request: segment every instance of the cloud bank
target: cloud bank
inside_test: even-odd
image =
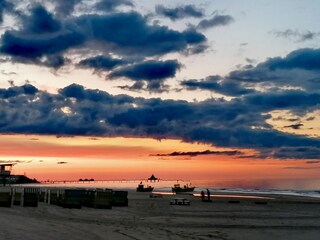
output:
[[[0,132],[5,133],[40,134],[98,136],[152,137],[157,139],[170,138],[177,138],[190,142],[201,142],[223,147],[244,148],[253,148],[261,152],[260,157],[292,158],[292,153],[303,152],[301,156],[312,159],[316,158],[320,148],[320,140],[281,132],[274,129],[265,121],[272,116],[265,114],[265,111],[285,106],[286,109],[305,108],[319,103],[320,95],[306,95],[300,99],[299,104],[291,104],[289,99],[286,104],[277,100],[271,102],[266,100],[262,101],[252,100],[253,96],[238,98],[228,101],[221,99],[213,99],[194,103],[178,100],[169,100],[136,98],[126,95],[112,95],[100,90],[87,89],[80,85],[73,84],[59,90],[58,94],[52,94],[42,91],[31,85],[16,86],[5,89],[0,89],[1,108],[0,113]],[[309,149],[314,150],[308,154],[303,154]],[[264,96],[267,100],[269,95]]]

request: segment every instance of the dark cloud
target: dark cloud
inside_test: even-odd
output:
[[[81,60],[78,65],[82,67],[92,68],[99,71],[100,70],[105,70],[107,71],[112,69],[115,67],[126,63],[127,62],[121,59],[115,58],[108,56],[99,55],[99,56],[89,58]]]
[[[283,57],[270,58],[263,62],[255,66],[244,68],[240,70],[232,71],[226,78],[253,84],[260,84],[259,87],[273,89],[272,91],[281,91],[294,88],[298,89],[307,90],[310,92],[317,92],[320,87],[320,82],[318,78],[320,67],[320,49],[314,49],[307,48],[296,50]]]
[[[287,169],[302,170],[309,170],[320,169],[320,167],[299,167],[293,166],[291,167],[285,167],[282,169]]]
[[[280,69],[284,69],[288,70],[295,69],[310,70],[308,71],[320,70],[320,65],[319,61],[320,57],[320,49],[302,48],[304,49],[300,49],[293,51],[283,58],[280,57],[270,58],[266,61],[259,64],[258,64],[256,68],[265,68],[269,70],[274,71]]]
[[[242,153],[242,152],[237,150],[231,151],[216,151],[207,150],[203,151],[187,152],[174,152],[166,154],[153,154],[149,156],[186,156],[195,157],[201,155],[229,155],[227,156],[241,155]]]
[[[320,153],[320,148],[318,147],[304,146],[300,146],[302,147],[283,147],[276,149],[273,150],[271,154],[270,152],[270,156],[274,158],[287,159],[319,159]],[[308,162],[311,163],[316,163],[314,162]]]
[[[26,33],[43,34],[56,32],[60,30],[61,28],[61,23],[57,20],[55,19],[53,15],[46,10],[43,6],[39,5],[38,5],[31,10],[31,15],[27,17],[23,20],[26,24],[24,26],[24,30]]]
[[[296,130],[301,128],[301,127],[305,125],[301,123],[296,123],[298,124],[293,124],[285,126],[283,127],[285,128],[289,128],[296,129]]]
[[[291,122],[295,122],[301,120],[298,118],[288,118],[290,119],[286,119],[286,120]]]
[[[293,69],[298,68],[296,69],[311,70],[320,70],[320,49],[314,49],[307,48],[303,49],[299,49],[294,51],[290,53],[284,58],[272,58],[261,64],[261,66],[266,67],[271,70],[284,69]]]
[[[188,141],[209,142],[213,142],[219,146],[237,146],[242,148],[246,147],[261,148],[275,148],[285,146],[302,146],[311,144],[320,147],[318,140],[315,140],[300,136],[294,136],[290,134],[269,130],[257,129],[252,129],[241,127],[235,127],[235,129],[226,129],[210,127],[202,126],[194,128],[189,132],[185,136]]]
[[[61,161],[59,162],[56,163],[58,164],[67,164],[69,162]]]
[[[287,90],[288,91],[265,93],[260,93],[249,95],[244,99],[245,103],[256,107],[261,109],[259,110],[267,112],[278,109],[291,109],[292,111],[305,112],[310,110],[310,108],[315,107],[319,104],[320,100],[320,94],[316,93],[306,93],[305,91],[301,91]]]
[[[319,33],[308,31],[301,31],[289,29],[287,29],[283,31],[272,31],[271,33],[275,35],[277,37],[281,37],[287,39],[292,39],[299,42],[302,42],[315,39],[318,35],[319,37]]]
[[[14,164],[15,165],[17,163],[24,163],[27,161],[15,160],[0,160],[0,163],[9,164]]]
[[[76,5],[81,3],[83,1],[81,0],[56,0],[54,1],[56,5],[55,7],[55,11],[60,15],[64,17],[67,16],[68,16],[73,13],[74,10]]]
[[[6,0],[0,0],[0,25],[3,21],[3,14],[6,12],[11,12],[13,10],[14,6],[12,3]]]
[[[312,161],[310,160],[311,161],[306,161],[307,164],[319,164],[320,162],[319,160]]]
[[[112,78],[125,77],[136,82],[131,86],[120,86],[120,88],[130,90],[140,91],[141,90],[146,90],[152,92],[162,92],[167,90],[168,86],[164,82],[167,78],[171,78],[175,76],[176,71],[180,69],[180,64],[175,60],[159,61],[154,61],[152,60],[134,64],[117,69],[108,76]],[[146,81],[148,87],[144,88],[145,84],[144,82],[141,83],[141,81]]]
[[[125,55],[149,56],[162,55],[173,52],[180,52],[206,42],[206,38],[203,34],[199,33],[194,30],[190,29],[180,32],[172,30],[165,26],[153,25],[148,25],[146,18],[135,12],[130,12],[128,13],[116,13],[105,15],[88,15],[79,17],[76,22],[79,28],[82,28],[82,32],[87,33],[88,40],[97,41],[102,44],[107,48],[118,54]]]
[[[57,69],[65,65],[69,60],[63,57],[64,56],[56,55],[49,55],[45,57],[44,60],[40,61],[39,64],[39,65],[43,65],[47,67]]]
[[[100,136],[149,137],[158,139],[165,138],[173,138],[191,142],[201,142],[223,147],[244,148],[254,148],[261,152],[261,157],[319,159],[320,143],[319,139],[285,133],[276,130],[265,121],[272,117],[265,113],[274,108],[272,103],[261,101],[259,102],[248,100],[250,95],[228,101],[221,99],[212,99],[200,102],[191,103],[186,101],[136,98],[125,95],[114,96],[100,90],[86,89],[80,85],[74,84],[59,90],[57,94],[51,94],[37,89],[31,85],[17,86],[6,89],[0,89],[0,133],[49,134],[61,136],[72,136],[76,135],[93,136]],[[311,101],[301,98],[304,103],[294,100],[299,105],[287,104],[293,100],[289,98],[288,103],[284,105],[289,109],[293,107],[309,108],[307,104],[315,104]]]
[[[156,13],[159,15],[161,15],[169,18],[173,21],[180,19],[186,18],[187,17],[191,17],[200,18],[204,16],[203,10],[202,9],[198,9],[197,7],[193,5],[189,5],[181,6],[174,8],[169,8],[165,7],[162,5],[157,5],[155,8]]]
[[[101,139],[95,137],[91,137],[87,139],[92,140],[97,141]]]
[[[135,91],[138,92],[142,90],[146,90],[145,87],[146,83],[145,85],[145,82],[141,81],[136,81],[135,83],[130,86],[131,85],[128,85],[118,86],[118,88],[125,90]]]
[[[1,40],[2,43],[0,49],[1,53],[9,55],[16,58],[23,58],[32,62],[38,63],[42,61],[38,60],[43,56],[61,53],[69,49],[69,48],[81,45],[84,41],[84,36],[75,32],[66,32],[59,35],[49,37],[44,39],[38,38],[31,38],[15,32],[11,32],[7,31],[2,35]]]
[[[198,29],[205,30],[207,29],[216,27],[221,26],[225,26],[231,24],[233,21],[234,23],[234,18],[232,16],[228,15],[222,15],[216,14],[210,19],[205,19],[200,21],[196,28]]]
[[[29,95],[35,95],[39,90],[35,87],[29,84],[27,84],[20,87],[16,86],[13,86],[7,89],[0,89],[0,97],[4,99],[6,99],[18,96],[22,94]]]
[[[132,0],[100,0],[99,2],[95,4],[95,9],[99,11],[104,11],[109,12],[114,11],[117,7],[122,6],[127,6],[134,7],[134,4]]]
[[[256,92],[254,91],[256,90],[246,88],[236,81],[224,80],[222,77],[218,76],[210,76],[206,78],[201,80],[185,80],[180,83],[181,85],[189,90],[196,90],[196,89],[213,91],[214,92],[229,96],[236,96],[248,94]]]
[[[112,102],[113,97],[107,93],[103,91],[101,91],[97,89],[96,90],[86,89],[82,86],[77,84],[73,84],[59,90],[59,94],[60,93],[62,97],[69,98],[74,98],[78,100],[79,101],[85,100],[95,102]],[[123,100],[131,102],[132,98],[128,96],[124,96]]]
[[[255,67],[251,65],[250,66],[246,66],[240,70],[236,70],[229,73],[228,78],[244,82],[257,83],[267,81],[271,82],[270,81],[274,82],[280,78],[277,75],[274,71],[272,72],[268,69],[260,67],[259,65]]]
[[[73,32],[62,28],[62,23],[57,19],[41,5],[37,5],[31,8],[30,15],[26,15],[20,16],[22,20],[21,29],[19,30],[7,30],[1,37],[1,42],[0,53],[11,56],[13,61],[25,63],[30,63],[49,67],[57,69],[62,66],[67,62],[66,58],[62,56],[64,52],[73,47],[78,46],[84,42],[84,36],[76,32]]]
[[[134,80],[147,80],[145,81],[162,80],[168,78],[174,77],[176,73],[176,71],[180,69],[180,64],[175,60],[159,61],[149,60],[151,61],[147,61],[140,63],[135,64],[125,67],[123,67],[118,70],[112,72],[110,76],[113,77],[125,77]]]
[[[140,59],[139,62],[147,57],[158,56],[162,56],[170,53],[177,52],[193,54],[202,52],[207,48],[206,43],[206,37],[194,29],[189,29],[180,32],[169,28],[166,26],[150,25],[147,18],[136,12],[114,12],[106,14],[96,14],[67,17],[61,18],[60,14],[62,10],[56,10],[56,15],[50,12],[44,7],[40,5],[35,5],[30,11],[28,15],[21,15],[21,24],[19,24],[20,29],[11,30],[7,30],[2,34],[1,39],[0,53],[4,55],[9,56],[8,61],[33,64],[55,68],[59,68],[67,63],[72,63],[68,60],[73,58],[68,54],[75,54],[80,53],[85,58],[81,61],[81,65],[96,68],[96,70],[109,69],[120,63],[120,59]],[[91,54],[98,51],[102,54],[95,57],[86,57],[86,53]],[[75,2],[64,3],[74,7]],[[59,6],[63,3],[57,1],[55,6]],[[107,3],[115,2],[120,3],[119,1],[103,1]],[[107,57],[117,55],[118,59]]]
[[[165,84],[164,81],[160,80],[153,80],[151,81],[146,82],[144,81],[137,81],[133,84],[132,85],[128,85],[118,86],[118,88],[125,90],[127,90],[137,92],[148,91],[151,93],[158,93],[169,92],[170,88],[170,86]]]
[[[309,117],[305,120],[307,121],[311,121],[315,119],[315,117],[311,116],[313,117]]]

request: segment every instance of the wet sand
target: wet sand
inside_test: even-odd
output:
[[[320,239],[320,199],[284,196],[280,195],[262,196],[267,198],[251,198],[220,196],[213,197],[211,202],[202,202],[200,198],[188,195],[174,196],[164,196],[160,198],[150,198],[148,193],[129,192],[129,207],[114,207],[110,209],[94,209],[82,207],[82,209],[65,209],[57,206],[40,203],[38,208],[14,206],[10,208],[0,208],[0,223],[1,239],[9,240],[14,239],[34,240],[41,239],[73,240],[80,239],[113,239],[117,240],[138,239],[174,239],[184,239],[257,240],[275,240],[280,239],[299,240],[315,240]],[[190,206],[170,205],[170,200],[175,197],[185,197],[191,202]]]

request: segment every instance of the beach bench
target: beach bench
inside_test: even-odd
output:
[[[190,201],[184,198],[175,198],[171,200],[170,203],[172,205],[190,205]]]

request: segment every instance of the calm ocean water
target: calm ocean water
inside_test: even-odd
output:
[[[212,192],[239,193],[266,193],[285,194],[307,196],[320,197],[320,179],[278,179],[274,180],[270,179],[266,180],[244,180],[235,179],[233,180],[195,180],[191,181],[175,180],[163,180],[152,182],[143,180],[142,182],[145,186],[149,185],[154,187],[154,191],[159,192],[167,193],[171,192],[171,188],[174,184],[178,183],[182,186],[189,184],[196,187],[194,193],[199,193],[203,190],[209,188]],[[66,187],[89,188],[107,188],[119,190],[128,190],[136,189],[137,186],[142,180],[117,180],[115,181],[107,181],[63,182],[54,182],[38,184],[34,184],[31,186],[52,187]]]

